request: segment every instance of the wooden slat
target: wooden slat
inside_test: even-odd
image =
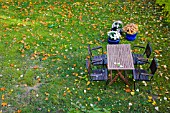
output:
[[[115,45],[107,45],[107,51],[108,69],[111,70],[133,70],[134,68],[133,59],[131,51],[130,44],[119,44]]]

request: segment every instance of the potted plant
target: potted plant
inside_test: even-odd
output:
[[[126,34],[126,39],[130,41],[132,41],[136,39],[136,37],[138,30],[138,25],[133,23],[129,23],[131,24],[127,24],[127,25],[123,27],[123,30]]]
[[[109,31],[108,34],[108,43],[111,44],[118,44],[120,42],[120,38],[121,36],[119,32],[117,31]]]
[[[122,36],[122,29],[123,25],[122,21],[118,20],[119,21],[115,21],[112,25],[111,31],[118,31]]]

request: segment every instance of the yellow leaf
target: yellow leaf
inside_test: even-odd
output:
[[[90,81],[88,81],[86,85],[89,85],[90,83]]]
[[[90,90],[92,88],[87,88],[87,90]]]
[[[132,91],[131,94],[132,96],[136,93]]]
[[[151,100],[152,100],[152,96],[148,96],[148,99]]]
[[[1,98],[2,98],[3,101],[4,99],[4,93]]]
[[[38,66],[36,65],[32,68],[34,69],[38,69]]]
[[[66,93],[64,91],[63,96],[66,96]]]
[[[97,97],[98,101],[100,101],[102,99],[99,97]]]
[[[0,91],[5,91],[5,88],[3,86],[1,89],[0,87]]]
[[[2,107],[7,106],[7,103],[6,102],[2,102],[1,106],[4,106]]]
[[[131,92],[130,88],[126,88],[125,90],[127,93]]]
[[[48,100],[48,97],[46,97],[45,100]]]
[[[152,100],[148,100],[148,102],[152,102]]]
[[[17,110],[17,113],[21,113],[21,110]]]
[[[156,101],[154,101],[153,100],[152,105],[156,105]]]
[[[45,91],[45,95],[48,96],[50,94],[46,92]]]

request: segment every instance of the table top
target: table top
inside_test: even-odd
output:
[[[108,44],[107,47],[107,54],[108,66],[108,70],[132,70],[134,69],[133,58],[132,56],[130,44]]]

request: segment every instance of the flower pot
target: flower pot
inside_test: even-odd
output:
[[[127,34],[126,32],[126,39],[129,41],[134,41],[136,38],[137,33],[133,34]]]
[[[108,43],[111,44],[118,44],[120,41],[120,39],[115,40],[108,38]]]

